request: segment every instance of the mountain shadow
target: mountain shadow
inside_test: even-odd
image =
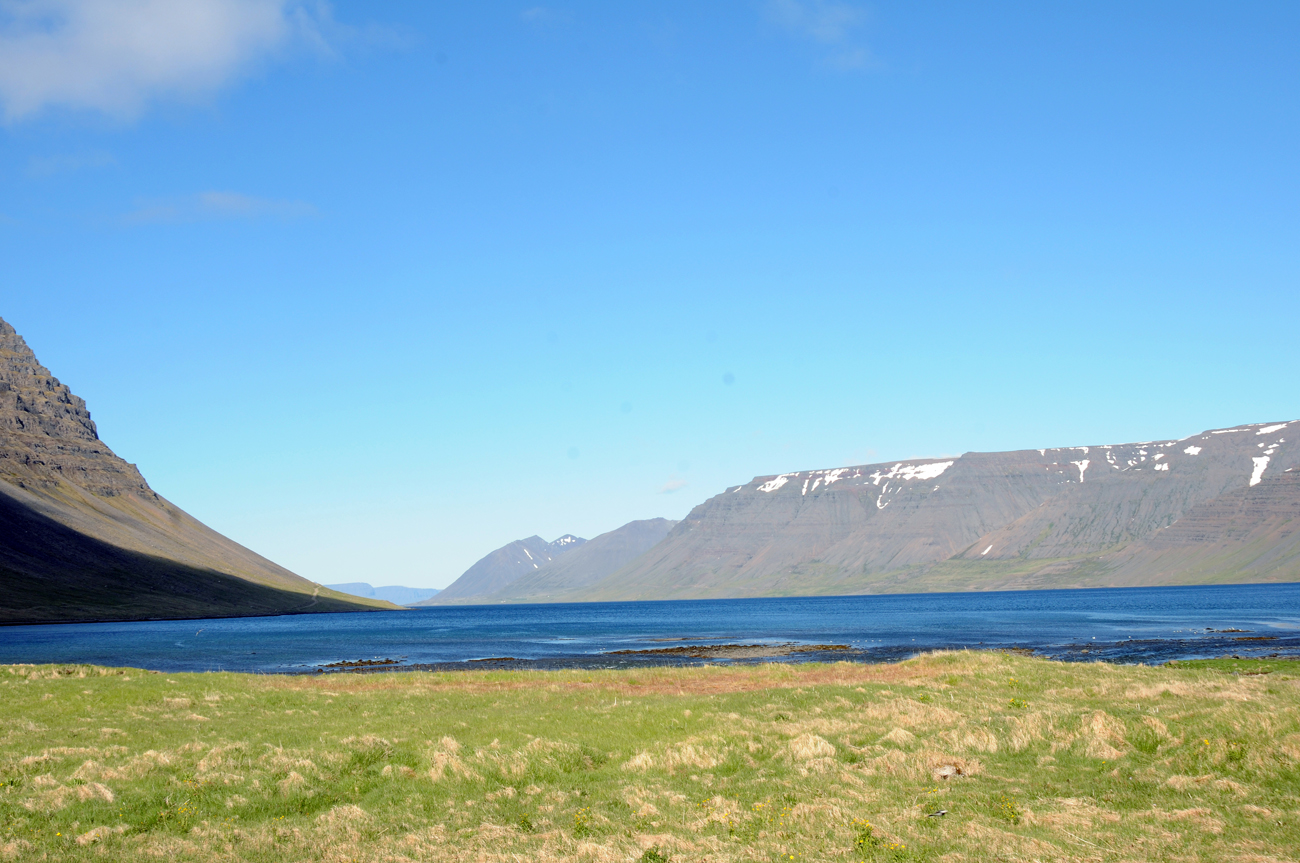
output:
[[[135,465],[124,461],[102,442],[85,403],[38,362],[28,345],[7,322],[0,318],[0,550],[0,623],[68,622],[90,620],[257,615],[319,611],[358,611],[396,608],[380,600],[344,596],[285,569],[202,524],[152,490]]]
[[[238,577],[119,547],[77,532],[36,511],[0,490],[0,604],[0,624],[210,617],[255,616],[315,612],[368,610],[368,606],[327,596],[316,596],[257,584]]]

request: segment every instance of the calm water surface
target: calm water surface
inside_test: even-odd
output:
[[[613,667],[652,664],[694,664],[705,661],[677,656],[609,655],[612,651],[654,649],[682,645],[786,643],[849,645],[849,652],[796,654],[789,659],[893,660],[935,648],[1022,648],[1055,658],[1141,662],[1237,654],[1241,656],[1300,655],[1300,584],[1283,584],[946,594],[425,608],[405,611],[229,619],[0,627],[0,663],[90,663],[174,671],[308,672],[337,661],[396,659],[401,666],[468,667]]]

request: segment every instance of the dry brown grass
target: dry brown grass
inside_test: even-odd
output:
[[[939,654],[894,666],[774,666],[599,672],[354,675],[306,678],[116,674],[86,668],[0,670],[0,801],[8,833],[0,836],[0,860],[319,861],[361,863],[432,861],[635,861],[652,849],[677,861],[876,860],[1290,860],[1300,842],[1300,682],[1285,676],[1238,678],[1210,672],[1063,665],[994,654]],[[854,844],[869,820],[874,844]]]

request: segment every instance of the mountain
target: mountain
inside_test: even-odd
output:
[[[298,576],[207,527],[153,491],[135,466],[119,458],[101,440],[85,403],[49,373],[13,328],[0,320],[0,623],[34,623],[116,619],[215,617],[393,608],[390,603],[344,596]]]
[[[602,580],[653,547],[665,537],[676,522],[660,518],[632,522],[587,541],[580,547],[525,574],[497,593],[491,595],[484,601],[499,602],[550,602],[565,601],[568,596]]]
[[[1264,477],[1255,485],[1234,490],[1195,507],[1167,529],[1115,556],[1111,578],[1127,583],[1161,583],[1173,578],[1203,582],[1228,581],[1292,581],[1300,578],[1300,467],[1269,477]]]
[[[1300,580],[1300,556],[1292,520],[1300,503],[1300,421],[1257,424],[1212,430],[1180,440],[965,455],[764,476],[727,490],[698,506],[657,545],[615,573],[566,598],[576,600],[613,600],[1095,586],[1223,581]]]
[[[559,557],[583,546],[586,540],[567,533],[550,544],[537,535],[512,542],[490,553],[478,561],[449,586],[434,597],[414,604],[419,606],[448,604],[454,601],[479,600],[503,590],[520,578]]]
[[[359,597],[379,599],[402,606],[409,606],[437,595],[440,590],[428,588],[414,588],[402,586],[387,586],[375,587],[367,583],[347,583],[326,585],[329,589]]]

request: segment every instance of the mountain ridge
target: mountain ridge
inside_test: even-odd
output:
[[[102,442],[85,402],[51,374],[12,326],[0,318],[0,503],[5,529],[0,534],[0,624],[89,620],[229,616],[393,608],[390,604],[341,595],[301,577],[212,530],[155,492],[134,465],[127,463]]]
[[[584,540],[580,546],[565,554],[534,566],[531,572],[526,569],[508,583],[494,591],[471,594],[460,594],[442,602],[436,597],[418,605],[468,604],[565,601],[564,597],[602,579],[656,544],[677,523],[668,519],[657,518],[634,521],[589,540]],[[509,545],[492,554],[508,549]]]
[[[417,602],[414,606],[442,605],[485,597],[503,590],[518,579],[559,557],[583,546],[588,541],[570,534],[566,534],[549,543],[536,535],[512,542],[490,552],[474,564],[452,583],[433,597]]]
[[[1016,585],[1040,587],[1147,583],[1154,575],[1154,552],[1144,544],[1198,506],[1263,485],[1300,467],[1300,446],[1286,431],[1300,432],[1300,420],[1210,430],[1178,440],[983,453],[767,475],[730,488],[697,506],[656,546],[608,577],[568,596],[567,601],[613,601],[956,589],[1001,589]],[[1183,578],[1233,578],[1225,569],[1197,570],[1186,550],[1181,568],[1160,570],[1160,584]],[[1282,552],[1267,578],[1300,579],[1300,571]],[[1285,511],[1300,485],[1281,483],[1269,506]],[[1233,572],[1254,572],[1250,566],[1234,564]]]
[[[379,599],[401,606],[408,606],[437,595],[440,590],[429,588],[415,588],[397,585],[374,586],[366,582],[351,582],[324,585],[329,589],[345,594],[366,598]]]

